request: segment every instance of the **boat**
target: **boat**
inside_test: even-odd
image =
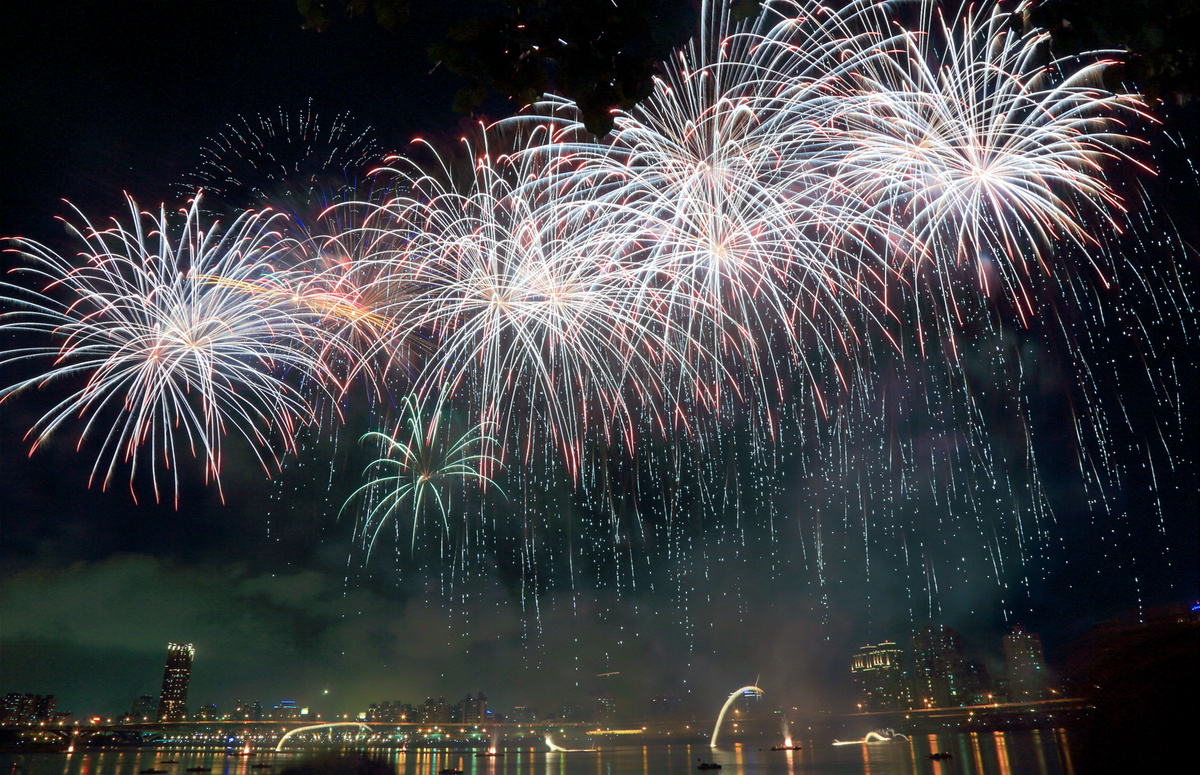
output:
[[[172,759],[170,760],[160,760],[159,763],[162,764],[176,764],[180,762],[177,760]]]
[[[928,760],[946,760],[954,757],[952,754],[948,752],[936,752],[928,755]]]
[[[446,768],[439,771],[439,775],[463,775],[463,771],[460,769],[450,768]]]
[[[784,751],[801,750],[802,747],[799,745],[785,745],[781,746],[772,746],[770,750],[775,751]]]
[[[168,772],[166,769],[145,768],[138,771],[142,775],[162,775]]]
[[[186,772],[193,773],[206,773],[211,771],[211,766],[197,766],[193,767],[186,768]]]
[[[714,762],[702,762],[698,765],[698,769],[703,770],[717,770],[722,768],[721,764]]]
[[[250,768],[257,769],[262,769],[269,768],[273,765],[263,762],[258,763],[250,764]]]

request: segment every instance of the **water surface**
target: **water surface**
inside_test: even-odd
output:
[[[910,742],[834,746],[828,742],[800,741],[803,750],[778,752],[745,744],[714,750],[702,745],[663,745],[610,747],[595,751],[507,751],[503,757],[479,757],[459,751],[411,751],[379,749],[365,751],[368,757],[386,762],[397,775],[436,775],[445,768],[461,769],[465,775],[692,775],[701,761],[721,764],[720,775],[1080,775],[1072,765],[1069,732],[1056,730],[916,736]],[[209,766],[211,775],[278,775],[291,766],[319,753],[313,751],[255,754],[249,757],[215,752],[172,752],[149,749],[51,753],[0,754],[0,775],[136,775],[146,769],[164,769],[168,775],[189,775],[187,768]],[[930,752],[951,752],[951,760],[930,761]],[[269,762],[269,768],[251,766]]]

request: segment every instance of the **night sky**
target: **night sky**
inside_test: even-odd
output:
[[[31,457],[24,434],[54,397],[54,389],[8,399],[0,409],[0,690],[56,694],[59,707],[80,715],[124,713],[139,694],[157,694],[168,641],[193,642],[197,652],[188,704],[294,700],[324,714],[356,712],[375,702],[486,692],[495,706],[532,705],[547,713],[604,689],[633,711],[658,692],[682,695],[702,711],[757,676],[771,703],[846,709],[850,653],[863,643],[899,639],[933,621],[960,630],[971,654],[1001,672],[1000,635],[1017,622],[1041,633],[1052,659],[1098,621],[1143,607],[1190,602],[1198,597],[1196,312],[1154,302],[1198,298],[1196,253],[1151,247],[1142,261],[1160,271],[1174,264],[1181,280],[1170,294],[1130,292],[1103,325],[1064,304],[1058,320],[1022,331],[976,332],[967,372],[983,414],[993,473],[939,452],[971,436],[931,396],[946,395],[937,361],[891,374],[884,356],[871,393],[846,400],[873,422],[857,433],[786,426],[764,464],[747,421],[731,420],[712,450],[682,452],[684,476],[666,485],[652,463],[671,452],[663,441],[646,441],[636,458],[600,454],[608,470],[604,495],[572,486],[554,464],[510,474],[506,499],[463,506],[475,515],[449,536],[428,525],[411,551],[405,536],[367,560],[339,506],[358,483],[366,456],[355,440],[369,424],[368,410],[352,406],[343,430],[327,424],[301,438],[302,452],[269,480],[248,452],[230,444],[223,474],[224,504],[196,470],[185,471],[179,510],[140,491],[136,506],[125,482],[88,489],[89,447],[77,453],[78,428],[65,428]],[[303,32],[293,2],[30,2],[7,9],[4,42],[0,232],[69,249],[55,217],[69,214],[65,198],[96,220],[124,214],[123,191],[146,207],[178,200],[178,182],[197,169],[202,144],[240,116],[311,110],[330,117],[346,112],[386,150],[403,150],[414,136],[450,143],[464,120],[450,110],[457,81],[426,60],[426,40],[445,21],[421,17],[392,34],[366,19],[336,24],[325,33]],[[1141,153],[1165,173],[1145,183],[1154,211],[1195,245],[1195,105],[1160,112],[1182,147],[1161,140]],[[1068,416],[1081,399],[1060,332],[1070,330],[1091,364],[1110,455],[1104,500],[1081,478],[1076,434]],[[990,355],[998,341],[1020,361],[1025,422],[1012,420],[1010,385]],[[891,460],[888,445],[917,450],[910,460]],[[1027,428],[1037,454],[1033,463],[1022,453]],[[1003,548],[1003,568],[996,570],[987,546]],[[1153,388],[1163,372],[1175,385],[1155,396]],[[488,108],[493,119],[512,109],[497,99]],[[1145,322],[1144,333],[1129,333],[1130,314]],[[5,386],[23,372],[0,371]]]

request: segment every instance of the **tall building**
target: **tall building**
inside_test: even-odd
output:
[[[13,725],[30,725],[54,719],[56,702],[54,695],[41,695],[9,693],[0,701],[0,724]]]
[[[157,722],[170,722],[183,721],[186,716],[187,691],[190,679],[190,671],[194,655],[194,646],[190,644],[182,644],[170,643],[163,678],[159,701],[157,717]]]
[[[852,659],[851,671],[858,694],[860,709],[866,711],[903,710],[909,708],[909,695],[905,680],[902,649],[895,642],[884,642],[877,645],[866,645],[859,649]]]
[[[447,723],[451,722],[452,710],[443,697],[434,698],[429,696],[419,710],[420,720],[423,723]]]
[[[274,721],[293,721],[302,719],[308,716],[309,712],[308,708],[299,706],[294,700],[281,700],[278,704],[274,706],[268,714],[269,720]]]
[[[965,666],[961,651],[961,639],[957,631],[942,625],[931,625],[913,636],[913,702],[916,707],[955,707],[967,704]]]
[[[617,713],[617,706],[615,698],[606,692],[602,691],[593,697],[593,718],[598,721],[607,723],[611,723],[616,719]]]
[[[1010,699],[1017,702],[1043,700],[1047,695],[1047,674],[1039,635],[1035,633],[1027,633],[1021,626],[1015,626],[1010,634],[1003,636],[1003,646],[1008,670],[1010,686]]]
[[[525,706],[514,706],[510,715],[507,720],[516,723],[532,723],[538,721],[538,712],[536,708]]]
[[[214,721],[220,718],[217,707],[214,703],[202,705],[194,710],[191,717],[193,721]]]
[[[262,705],[258,702],[250,702],[239,699],[235,701],[233,709],[228,718],[233,721],[262,721]]]
[[[403,703],[398,700],[394,702],[386,701],[380,704],[372,703],[365,714],[366,721],[387,722],[392,723],[413,721],[418,718],[410,704]]]
[[[455,714],[456,720],[462,723],[479,724],[486,722],[487,699],[485,694],[480,692],[478,698],[474,698],[469,692],[466,698],[458,703]]]
[[[964,666],[964,679],[963,696],[966,705],[982,705],[991,704],[995,697],[995,691],[987,666],[977,661],[965,661]]]
[[[586,711],[584,705],[576,702],[564,701],[560,707],[559,716],[562,721],[581,722],[590,720],[590,716]]]
[[[741,693],[735,703],[731,706],[734,711],[744,719],[758,718],[767,712],[767,708],[763,702],[763,693],[754,689],[747,689]]]

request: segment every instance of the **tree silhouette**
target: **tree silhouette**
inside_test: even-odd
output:
[[[613,126],[612,110],[630,108],[652,92],[652,79],[660,63],[694,34],[700,9],[698,0],[640,0],[615,3],[611,0],[453,0],[452,18],[443,33],[433,33],[429,53],[432,60],[467,81],[455,96],[454,108],[467,114],[483,104],[489,93],[499,93],[525,107],[550,89],[578,104],[586,127],[597,136],[607,134]],[[410,20],[409,0],[297,0],[307,28],[322,30],[340,16],[374,15],[379,24],[391,29]],[[737,18],[748,18],[759,13],[760,0],[738,0],[731,5]]]

